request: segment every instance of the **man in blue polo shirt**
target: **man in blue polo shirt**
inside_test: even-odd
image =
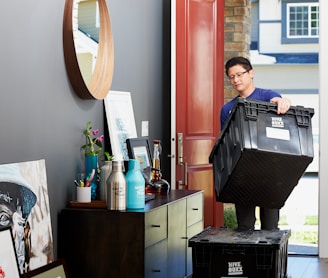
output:
[[[277,114],[285,114],[291,106],[290,99],[284,98],[278,93],[274,91],[266,89],[256,88],[253,82],[254,75],[254,71],[249,60],[243,57],[234,57],[227,61],[225,67],[226,74],[233,88],[238,92],[237,96],[223,106],[220,113],[221,129],[222,130],[231,111],[235,104],[238,97],[275,103],[277,104]],[[248,206],[237,203],[235,205],[237,221],[239,230],[253,230],[256,221],[255,212],[255,206]],[[266,230],[278,229],[279,213],[279,209],[260,208],[260,213],[261,229]]]

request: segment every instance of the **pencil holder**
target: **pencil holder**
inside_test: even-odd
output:
[[[91,187],[76,187],[77,202],[85,203],[90,202],[91,202]]]

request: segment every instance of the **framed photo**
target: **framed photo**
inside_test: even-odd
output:
[[[19,269],[17,257],[11,227],[6,227],[4,228],[0,228],[0,277],[7,277],[20,278],[20,274]]]
[[[64,259],[58,259],[58,260],[28,272],[24,274],[22,278],[67,278],[69,277],[67,271]]]
[[[130,92],[114,91],[110,91],[104,99],[104,102],[109,132],[112,155],[118,159],[129,160],[128,153],[126,143],[126,139],[131,138],[136,138],[137,134],[134,115],[131,96]]]
[[[152,158],[149,143],[149,141],[147,137],[142,137],[140,138],[131,138],[126,140],[129,158],[132,159],[136,159],[140,161],[140,167],[141,171],[148,167],[152,168]]]

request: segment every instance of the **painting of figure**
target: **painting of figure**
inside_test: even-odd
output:
[[[53,261],[53,240],[50,215],[45,160],[34,161],[6,164],[0,165],[0,227],[11,227],[13,235],[20,273],[22,274],[47,264]]]

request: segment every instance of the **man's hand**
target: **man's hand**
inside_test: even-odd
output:
[[[291,105],[291,101],[287,98],[283,98],[275,97],[271,99],[270,102],[278,104],[277,105],[277,114],[285,114],[289,109]]]

